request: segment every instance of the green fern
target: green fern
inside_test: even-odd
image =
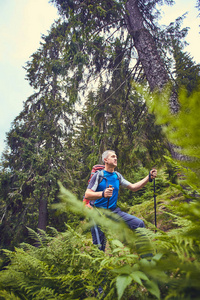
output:
[[[187,157],[189,159],[184,159],[181,161],[170,161],[180,170],[185,174],[185,182],[200,194],[200,183],[199,179],[200,175],[200,117],[199,119],[200,111],[200,85],[197,91],[193,92],[190,96],[187,95],[187,91],[184,88],[180,93],[178,99],[179,99],[180,107],[179,112],[175,115],[171,114],[169,106],[170,91],[169,89],[162,93],[154,94],[150,96],[146,93],[143,92],[141,88],[138,88],[145,98],[149,106],[149,108],[156,116],[156,122],[164,127],[162,128],[166,134],[168,139],[171,143],[177,147],[176,150]]]
[[[45,235],[47,243],[38,248],[24,243],[21,249],[17,249],[13,252],[6,249],[5,253],[12,262],[0,274],[0,290],[9,291],[22,299],[42,299],[43,293],[47,299],[82,299],[94,296],[99,285],[103,286],[105,293],[112,299],[127,299],[132,293],[137,294],[137,299],[143,299],[151,297],[153,299],[169,299],[180,298],[189,293],[188,299],[192,299],[190,295],[199,294],[199,284],[197,279],[200,275],[199,257],[200,247],[198,240],[200,224],[196,220],[200,207],[195,203],[184,203],[177,215],[173,213],[173,217],[178,220],[185,220],[184,215],[189,216],[183,226],[166,233],[158,229],[157,232],[147,229],[140,230],[140,234],[133,232],[122,224],[110,220],[101,211],[97,212],[83,207],[82,203],[61,186],[62,200],[58,206],[63,210],[68,209],[77,210],[88,218],[95,218],[107,233],[109,244],[106,253],[99,251],[85,235],[69,227],[66,232],[57,234],[52,237]],[[152,258],[142,258],[141,255],[149,252],[154,253]]]

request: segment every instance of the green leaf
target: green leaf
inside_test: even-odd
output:
[[[113,250],[112,253],[122,252],[121,251],[123,250],[121,248],[117,248]]]
[[[133,267],[129,266],[130,265],[126,265],[119,268],[115,269],[113,269],[112,272],[120,274],[127,274],[128,275],[133,272]]]
[[[124,247],[124,245],[118,240],[114,240],[113,239],[112,244],[118,247]]]
[[[153,260],[158,261],[162,258],[163,254],[161,253],[157,253],[153,258]]]
[[[155,282],[148,280],[150,281],[146,281],[144,284],[147,289],[151,294],[155,296],[159,299],[160,299],[160,291],[157,284]]]
[[[141,280],[141,279],[144,280],[148,281],[149,280],[147,276],[143,272],[139,271],[136,271],[130,274],[130,275],[134,281],[140,284],[141,285],[143,285],[142,281]]]
[[[118,300],[120,300],[123,295],[124,292],[127,286],[131,283],[132,279],[132,277],[128,275],[129,276],[123,275],[119,275],[116,280],[116,284],[118,296]]]

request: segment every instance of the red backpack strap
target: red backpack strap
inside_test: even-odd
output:
[[[88,181],[88,183],[89,183],[92,177],[96,172],[104,169],[105,167],[105,165],[94,165],[92,168],[90,177]]]
[[[105,165],[94,165],[91,171],[91,173],[90,177],[88,181],[88,185],[92,177],[95,173],[99,171],[100,172],[101,172],[101,170],[102,170],[106,169],[105,168]],[[84,205],[90,208],[92,208],[92,206],[90,204],[90,200],[86,199],[84,195],[83,199]],[[99,177],[100,177],[99,181],[100,180],[99,184],[103,179],[103,174],[102,174],[103,172],[103,170]]]

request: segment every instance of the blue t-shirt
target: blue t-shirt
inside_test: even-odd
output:
[[[112,197],[108,198],[103,197],[99,199],[92,201],[96,207],[106,208],[109,200],[109,204],[108,208],[110,209],[114,209],[116,208],[119,190],[119,186],[121,185],[127,187],[130,183],[129,181],[125,180],[123,176],[120,173],[116,172],[110,172],[103,170],[94,174],[88,186],[88,189],[92,189],[94,191],[102,191],[106,189],[110,184],[114,188]],[[99,178],[101,177],[101,179],[103,174],[103,178],[101,182],[100,182]]]

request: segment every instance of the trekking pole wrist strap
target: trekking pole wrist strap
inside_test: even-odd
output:
[[[153,180],[151,177],[151,170],[149,173],[149,182],[152,182]]]
[[[102,193],[102,197],[104,198],[104,194],[105,188]]]

